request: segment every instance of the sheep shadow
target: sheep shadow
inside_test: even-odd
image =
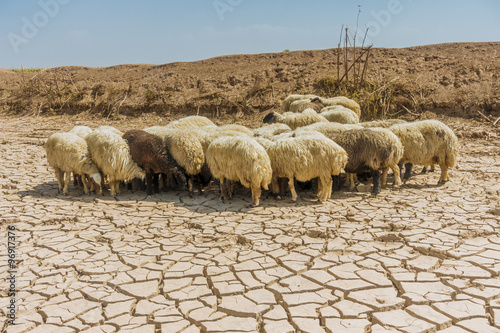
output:
[[[403,189],[407,188],[410,189],[422,190],[423,189],[436,189],[441,188],[447,184],[422,184],[408,183],[404,183],[406,184],[402,184],[401,187]]]
[[[69,201],[84,201],[88,202],[93,200],[97,195],[93,194],[85,195],[83,188],[75,188],[72,184],[69,188],[69,195],[64,195],[58,191],[58,185],[57,180],[38,184],[32,188],[25,190],[21,190],[15,193],[22,198],[25,197],[29,197],[39,199],[59,199]]]
[[[18,191],[16,194],[22,197],[29,197],[39,199],[57,199],[75,202],[73,201],[91,202],[96,200],[113,202],[126,201],[150,201],[154,202],[158,201],[156,198],[149,196],[143,191],[137,191],[127,190],[125,186],[121,188],[122,193],[115,196],[111,196],[108,188],[106,186],[103,190],[103,194],[97,194],[93,192],[85,194],[82,187],[77,187],[70,183],[68,196],[59,192],[57,181],[52,181],[38,184],[31,189]],[[171,195],[169,198],[175,199],[175,195]],[[179,200],[171,200],[175,201],[179,202]]]

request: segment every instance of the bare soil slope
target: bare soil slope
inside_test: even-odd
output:
[[[145,112],[156,112],[166,117],[196,113],[214,116],[255,117],[261,111],[280,108],[282,99],[291,93],[308,93],[325,94],[324,78],[337,79],[337,49],[324,50],[248,55],[228,55],[195,62],[182,62],[159,65],[122,65],[104,68],[93,68],[72,66],[47,69],[37,73],[16,73],[0,70],[0,108],[5,111],[28,114],[88,112],[107,116],[121,114],[132,115]],[[485,43],[452,43],[396,49],[376,48],[372,50],[368,65],[367,80],[377,92],[390,89],[387,100],[390,112],[433,110],[440,110],[450,114],[465,116],[481,114],[498,116],[500,112],[498,77],[500,73],[500,42]]]

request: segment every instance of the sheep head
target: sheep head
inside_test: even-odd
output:
[[[102,178],[100,173],[98,172],[91,175],[90,176],[90,180],[96,193],[98,194],[102,194]]]
[[[272,111],[274,112],[271,112],[264,117],[263,122],[269,124],[274,123],[276,120],[276,112]]]

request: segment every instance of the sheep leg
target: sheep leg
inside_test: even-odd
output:
[[[449,181],[448,168],[446,165],[440,165],[441,173],[440,178],[438,182],[438,185],[441,185],[448,181]]]
[[[81,179],[83,185],[84,191],[85,194],[89,194],[88,183],[86,176],[87,175],[80,175],[80,179]]]
[[[234,186],[234,181],[230,180],[226,180],[229,186],[228,187],[228,195],[231,200],[233,198]]]
[[[57,181],[58,181],[58,188],[59,192],[61,192],[63,188],[64,184],[63,174],[59,168],[54,168]]]
[[[223,203],[226,198],[225,191],[226,193],[225,188],[226,186],[225,179],[223,178],[219,180],[220,184],[221,200]]]
[[[271,184],[271,189],[272,193],[279,196],[279,188],[278,179],[274,172],[272,177]]]
[[[320,176],[318,179],[318,188],[316,198],[320,200],[320,202],[323,195],[324,191],[325,190],[323,185],[324,185],[322,180]]]
[[[331,197],[332,185],[332,179],[329,175],[328,177],[320,177],[319,179],[318,188],[321,188],[321,193],[319,190],[318,193],[319,199],[322,203]]]
[[[288,183],[292,196],[292,201],[296,201],[298,196],[297,195],[294,184],[294,177],[290,177],[288,181]]]
[[[333,190],[334,191],[340,191],[341,187],[341,178],[340,174],[338,175],[336,175],[332,176]]]
[[[259,205],[260,201],[261,191],[262,191],[260,186],[256,187],[251,189],[252,195],[252,206],[255,207]]]
[[[346,182],[346,188],[347,186],[350,190],[350,173],[345,172],[347,173],[345,173],[346,179],[345,184]]]
[[[355,188],[355,179],[354,181],[355,174],[351,173],[347,173],[349,188],[349,191],[353,191]]]
[[[146,174],[146,191],[147,195],[153,195],[153,174],[151,171],[147,171]]]
[[[153,173],[153,185],[154,193],[158,193],[159,191],[159,174],[157,173]]]
[[[68,189],[71,178],[71,172],[66,172],[64,176],[64,184],[63,193],[64,195],[68,195]]]
[[[413,165],[410,163],[406,163],[405,166],[405,171],[403,179],[405,181],[409,179],[410,179],[411,175],[412,167]]]
[[[201,195],[203,193],[202,184],[202,180],[200,174],[198,174],[194,177],[196,177],[197,187],[198,191],[198,195]]]
[[[194,193],[193,192],[193,187],[194,177],[193,175],[189,175],[188,180],[188,195],[190,198],[192,197]]]
[[[393,187],[398,189],[401,184],[400,170],[399,165],[395,164],[394,164],[390,167],[393,173],[394,177],[394,182]]]
[[[117,195],[116,186],[118,183],[117,181],[113,180],[110,179],[109,181],[110,193],[112,196],[116,196]]]
[[[378,170],[373,170],[372,168],[371,173],[371,175],[373,179],[373,184],[372,195],[374,196],[381,192],[381,188],[380,171]]]
[[[386,167],[382,169],[381,180],[381,187],[384,188],[386,187],[387,180],[387,176],[389,168],[387,167]]]
[[[79,174],[73,173],[73,185],[76,187],[80,185],[81,185],[82,181],[81,183],[81,178],[80,178],[81,176]]]
[[[278,178],[279,188],[279,197],[284,198],[286,194],[287,189],[287,185],[288,181],[287,178],[280,178],[282,177]]]

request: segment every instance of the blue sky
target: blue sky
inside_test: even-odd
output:
[[[369,25],[369,41],[376,47],[402,47],[449,42],[459,42],[500,41],[500,0],[315,0],[71,0],[0,0],[0,68],[40,67],[53,67],[66,65],[103,66],[131,63],[161,64],[178,61],[191,61],[229,54],[280,52],[285,49],[296,50],[325,49],[335,47],[339,40],[339,31],[343,24],[355,30],[357,13],[360,7],[359,27],[360,33]]]

